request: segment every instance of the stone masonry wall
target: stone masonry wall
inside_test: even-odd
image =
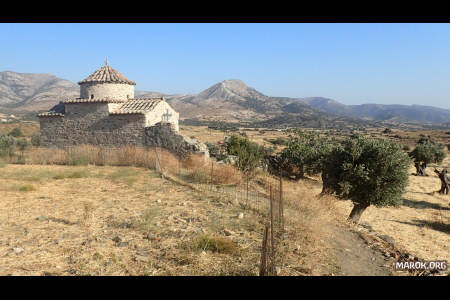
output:
[[[71,104],[66,104],[66,113],[64,117],[40,117],[41,131],[41,146],[48,147],[54,146],[58,147],[71,146],[85,144],[91,144],[101,146],[118,146],[127,145],[144,146],[145,137],[144,139],[145,116],[140,114],[118,115],[109,115],[107,103],[76,103]]]
[[[173,123],[157,123],[152,126],[146,126],[146,117],[142,114],[109,115],[110,106],[115,104],[101,103],[72,103],[66,105],[65,116],[40,117],[40,122],[41,146],[46,147],[60,147],[75,146],[85,144],[90,144],[105,147],[127,146],[128,145],[146,147],[159,147],[167,149],[171,152],[181,157],[185,157],[191,153],[201,153],[205,155],[205,159],[209,158],[209,153],[206,145],[195,140],[179,134]]]
[[[209,158],[209,153],[206,145],[195,140],[191,139],[176,132],[175,129],[171,123],[158,123],[153,126],[145,128],[145,142],[146,146],[151,147],[159,147],[167,149],[177,155],[181,157],[185,157],[192,153],[200,153],[204,154],[206,159]]]
[[[94,95],[94,99],[110,98],[113,99],[127,99],[127,97],[131,99],[134,98],[134,85],[127,84],[113,83],[102,83],[94,82],[92,83],[84,83],[80,85],[80,97],[84,99],[91,98],[91,95]]]

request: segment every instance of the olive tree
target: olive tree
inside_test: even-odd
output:
[[[232,135],[229,139],[226,144],[227,151],[229,155],[234,155],[237,157],[236,161],[236,165],[238,169],[248,175],[254,172],[255,170],[260,164],[266,152],[266,149],[256,143],[250,141],[246,138],[241,136],[236,135]]]
[[[305,174],[312,175],[318,174],[322,171],[323,161],[334,146],[335,142],[329,139],[321,138],[318,135],[305,133],[301,131],[296,131],[294,136],[290,138],[286,148],[280,153],[280,160],[284,163],[283,167],[288,177],[293,176],[297,179],[304,178]]]
[[[364,137],[358,137],[345,140],[342,144],[334,147],[323,162],[323,172],[325,175],[327,188],[338,196],[343,199],[349,199],[353,201],[354,205],[348,219],[357,223],[365,209],[371,205],[379,207],[395,205],[399,204],[408,182],[408,171],[411,161],[407,154],[402,150],[402,146],[395,142],[383,139],[375,139]]]
[[[433,163],[438,163],[438,164],[442,162],[446,155],[444,149],[444,145],[435,142],[429,137],[422,137],[418,142],[414,150],[409,153],[409,156],[413,158],[415,163],[416,171],[416,175],[421,176],[427,176],[425,170],[428,164]]]

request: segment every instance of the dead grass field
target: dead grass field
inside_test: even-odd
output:
[[[204,194],[162,178],[156,172],[142,168],[126,167],[15,165],[8,164],[0,169],[0,275],[257,275],[258,271],[264,220],[257,214],[237,204],[212,195]],[[327,216],[325,203],[309,201],[308,188],[302,185],[292,186],[297,195],[303,194],[301,201],[293,199],[286,211],[288,216],[286,226],[289,239],[282,247],[286,254],[280,275],[324,275],[332,273],[335,265],[326,244],[326,237],[321,235],[317,225]],[[237,219],[240,212],[244,213],[244,219]],[[214,247],[204,241],[215,241]]]

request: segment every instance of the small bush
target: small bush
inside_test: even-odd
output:
[[[22,137],[24,136],[22,131],[20,127],[15,127],[8,135],[15,137]]]
[[[85,170],[80,170],[72,172],[66,173],[61,173],[54,176],[53,175],[53,179],[59,180],[60,179],[72,178],[72,179],[88,177],[89,176],[88,171],[84,169]]]
[[[228,238],[220,236],[212,235],[202,235],[197,237],[194,241],[194,249],[200,251],[209,251],[226,254],[236,254],[239,250],[237,245]]]
[[[404,151],[410,151],[411,149],[409,145],[404,145],[403,148]]]
[[[30,148],[31,146],[31,144],[27,139],[23,138],[22,139],[18,139],[16,142],[17,149],[18,147],[19,149],[19,150],[23,152],[24,151]]]
[[[36,133],[31,136],[31,144],[36,147],[39,147],[40,145],[40,133],[38,132]]]
[[[10,156],[11,157],[13,156],[16,148],[16,144],[15,139],[11,136],[2,135],[1,137],[0,135],[0,157]]]
[[[31,191],[35,191],[36,189],[33,185],[29,184],[24,184],[26,185],[23,185],[19,187],[19,191],[25,191],[23,192]]]
[[[211,179],[213,184],[219,185],[220,184],[226,184],[224,185],[234,184],[238,183],[241,179],[242,178],[241,174],[234,166],[225,164],[215,164],[213,167],[212,177]]]
[[[207,169],[203,168],[195,168],[191,170],[190,171],[187,176],[188,180],[192,182],[199,183],[207,183],[209,182],[211,178],[211,174],[209,173]]]

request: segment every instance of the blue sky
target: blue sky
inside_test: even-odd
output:
[[[418,104],[436,106],[450,109],[450,24],[391,24],[387,23],[367,24],[297,24],[293,23],[217,24],[182,24],[99,23],[91,24],[6,24],[0,25],[0,71],[11,71],[27,73],[49,73],[76,82],[85,78],[103,65],[106,57],[112,66],[137,83],[136,89],[169,93],[197,93],[220,81],[228,79],[239,79],[268,96],[302,97],[319,96],[331,98],[346,104],[378,103],[383,104]]]

